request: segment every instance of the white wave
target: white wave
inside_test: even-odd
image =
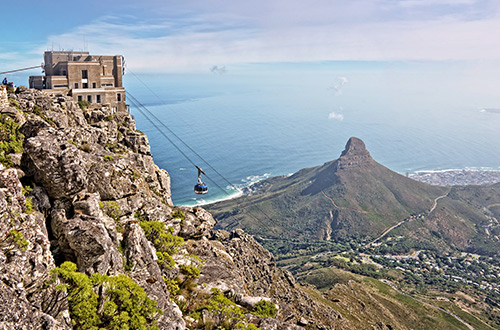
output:
[[[193,207],[197,206],[201,206],[214,203],[228,200],[233,199],[239,197],[243,195],[243,191],[239,190],[233,193],[229,194],[225,197],[218,198],[216,197],[212,199],[201,199],[193,198],[196,200],[192,203],[188,203],[181,205],[184,206]]]
[[[266,173],[262,175],[254,175],[248,176],[241,180],[241,184],[230,185],[226,186],[226,196],[222,197],[204,198],[203,199],[193,198],[194,202],[190,203],[183,204],[183,206],[187,206],[192,207],[197,206],[201,206],[214,203],[232,199],[242,196],[244,193],[244,189],[249,187],[258,182],[267,178],[271,176],[271,173]]]

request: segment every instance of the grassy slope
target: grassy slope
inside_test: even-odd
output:
[[[333,268],[324,268],[297,275],[299,279],[314,285],[321,286],[325,284],[317,279],[335,279],[329,285],[323,287],[323,296],[315,291],[306,287],[306,291],[316,299],[340,312],[356,329],[371,329],[377,325],[389,325],[396,329],[467,329],[467,327],[452,316],[446,313],[403,294],[397,291],[390,286],[380,281]],[[454,303],[450,301],[438,302],[432,299],[431,303],[454,313],[478,330],[484,329],[488,330],[493,329],[476,316],[461,309]]]
[[[342,238],[347,237],[372,238],[411,214],[424,212],[432,207],[433,199],[444,192],[444,188],[435,187],[413,181],[387,169],[376,163],[368,169],[362,168],[355,168],[336,172],[333,168],[334,162],[329,162],[322,166],[302,170],[290,177],[279,177],[268,179],[261,183],[262,189],[256,194],[218,203],[207,207],[219,221],[219,226],[229,228],[238,226],[253,234],[271,237],[294,237],[324,239],[337,237]]]

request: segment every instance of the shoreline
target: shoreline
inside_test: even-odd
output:
[[[463,169],[426,170],[420,170],[404,175],[413,180],[437,186],[446,186],[489,185],[500,182],[500,169],[476,169],[467,168]],[[220,198],[216,197],[212,199],[202,199],[191,202],[180,204],[178,205],[189,207],[203,206],[237,198],[246,195],[250,195],[258,192],[260,188],[258,185],[263,181],[270,178],[282,176],[282,175],[271,176],[263,175],[260,180],[249,182],[249,185],[242,185],[234,189],[225,196]]]
[[[407,175],[411,179],[433,185],[444,186],[448,186],[487,185],[491,185],[500,182],[500,170],[492,169],[474,169],[466,168],[464,169],[429,170],[424,170],[416,171]]]

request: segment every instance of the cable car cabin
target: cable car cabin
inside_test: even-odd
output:
[[[195,165],[198,171],[198,181],[196,185],[194,187],[194,192],[197,194],[205,194],[208,192],[208,188],[206,184],[202,181],[201,174],[205,174],[206,175],[204,171],[199,167]]]
[[[201,184],[199,183],[194,186],[194,192],[197,194],[206,194],[208,192],[208,188],[206,184],[202,182]]]

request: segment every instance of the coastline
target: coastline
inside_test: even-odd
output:
[[[491,185],[500,182],[500,170],[490,169],[469,169],[464,169],[429,170],[423,170],[408,174],[408,177],[414,180],[433,185],[444,186],[452,186],[456,185],[460,186],[473,185]]]
[[[425,170],[416,171],[412,173],[408,173],[406,176],[411,179],[432,185],[441,186],[446,186],[487,185],[495,184],[500,182],[500,169],[474,169],[466,168],[464,169]],[[251,180],[248,184],[242,184],[232,189],[227,188],[225,196],[221,197],[215,196],[207,199],[201,198],[188,203],[182,204],[182,206],[190,207],[203,206],[237,198],[246,195],[251,195],[258,192],[262,187],[259,185],[264,181],[274,177],[267,174],[261,176],[255,181]],[[283,176],[278,174],[276,177]]]

